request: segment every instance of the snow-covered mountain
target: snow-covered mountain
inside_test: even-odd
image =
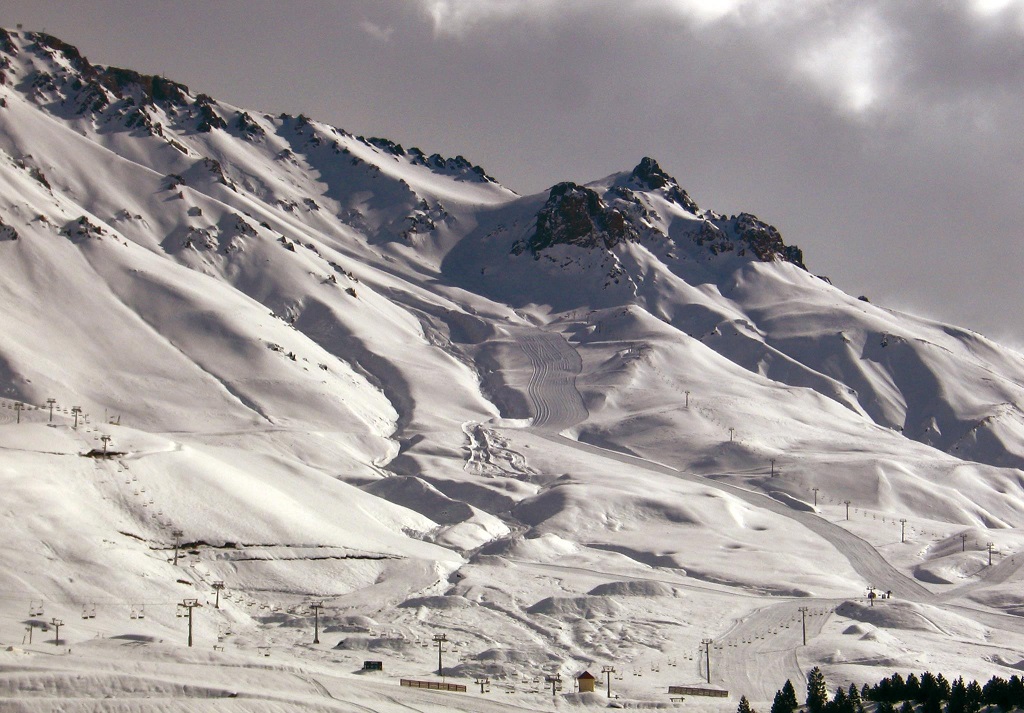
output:
[[[664,697],[663,684],[701,680],[699,641],[714,638],[712,683],[759,702],[815,664],[836,684],[861,683],[907,668],[982,678],[1017,668],[1024,636],[1015,557],[1024,520],[1024,358],[974,333],[911,316],[847,295],[804,267],[814,262],[758,217],[705,210],[652,159],[591,184],[561,183],[535,196],[518,196],[472,163],[349,133],[303,116],[271,116],[225,104],[167,79],[92,64],[74,48],[46,34],[0,31],[0,305],[0,461],[5,535],[0,564],[0,643],[19,643],[29,623],[62,616],[73,651],[47,690],[73,699],[143,690],[168,698],[189,698],[172,667],[186,665],[174,606],[185,598],[226,599],[198,614],[197,631],[213,692],[242,689],[271,711],[279,699],[332,710],[328,663],[386,657],[388,669],[415,678],[437,668],[430,636],[443,631],[458,645],[446,667],[456,677],[490,676],[517,694],[505,702],[536,710],[523,678],[612,664],[635,674],[614,684],[626,697]],[[270,693],[229,673],[265,652],[310,675],[301,693],[279,680]],[[39,648],[18,646],[0,677],[0,700],[32,709],[20,687],[40,674]],[[147,664],[127,683],[104,670],[124,641],[141,642]],[[388,711],[393,688],[350,680],[346,696]],[[322,602],[323,645],[307,647],[312,601]],[[814,614],[806,648],[795,632],[802,605]],[[876,608],[860,603],[869,586],[895,594]]]

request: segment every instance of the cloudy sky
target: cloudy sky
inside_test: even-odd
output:
[[[563,179],[584,182],[634,166],[644,154],[655,157],[701,205],[724,213],[751,212],[778,226],[787,242],[802,246],[808,267],[853,295],[867,294],[874,302],[966,326],[1019,348],[1024,344],[1024,283],[1017,274],[1024,263],[1024,0],[275,0],[43,2],[39,0],[7,0],[3,24],[47,31],[78,46],[91,61],[165,75],[227,102],[259,111],[304,113],[359,134],[384,136],[432,152],[464,155],[520,194],[538,192]]]

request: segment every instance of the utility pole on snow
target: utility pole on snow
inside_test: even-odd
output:
[[[552,692],[552,696],[555,697],[558,690],[561,690],[562,686],[562,681],[560,675],[556,673],[556,674],[545,676],[545,682],[551,685]]]
[[[314,632],[314,637],[313,644],[320,644],[319,635],[319,610],[324,607],[323,602],[317,602],[310,604],[310,606],[314,613],[314,623],[315,627]]]
[[[806,630],[806,616],[809,609],[808,606],[800,606],[799,610],[801,614],[802,632],[802,636],[803,644],[805,647],[807,643]]]
[[[20,414],[23,409],[23,404],[20,402],[15,402],[14,407],[13,407],[16,412],[16,423],[20,425]]]
[[[611,699],[611,691],[610,687],[611,675],[617,670],[612,666],[605,665],[602,669],[602,673],[606,676],[606,683],[607,697]]]
[[[733,427],[729,427],[730,442],[734,441],[735,428]]]
[[[705,647],[706,663],[706,680],[709,685],[711,682],[711,674],[710,651],[713,640],[709,638],[703,638],[701,644]]]
[[[991,566],[992,564],[992,556],[995,545],[991,542],[987,542],[986,545],[988,552],[988,565]]]
[[[184,599],[182,603],[178,605],[181,608],[187,610],[188,624],[188,646],[193,647],[193,608],[201,608],[202,604],[199,604],[198,600],[193,598],[194,599]]]
[[[905,518],[900,518],[901,528],[901,543],[905,543],[905,530],[907,519]]]
[[[433,635],[433,641],[438,650],[438,675],[443,676],[442,654],[444,650],[443,646],[447,641],[447,636],[443,633]]]
[[[51,618],[50,624],[55,628],[55,646],[59,646],[60,642],[59,638],[60,628],[64,623],[61,619]]]
[[[850,500],[846,500],[842,502],[844,503],[846,507],[846,520],[849,520],[849,509],[851,502]]]
[[[225,586],[223,581],[218,580],[212,583],[212,586],[215,591],[215,608],[219,610],[219,599],[221,590],[223,590]]]
[[[179,529],[176,529],[171,532],[175,539],[175,547],[173,563],[174,566],[177,566],[179,557],[179,551],[181,538],[183,535],[183,531]]]
[[[819,488],[815,486],[812,490],[814,494],[814,507],[817,507],[817,503]]]
[[[73,406],[71,410],[74,417],[74,428],[77,429],[78,423],[79,418],[82,412],[82,408],[79,406]]]
[[[112,439],[111,435],[103,434],[100,438],[103,444],[103,454],[105,455],[107,452],[107,448],[109,443]]]
[[[688,409],[689,403],[690,391],[688,390],[684,392],[685,394],[685,401],[684,408]]]
[[[966,549],[966,542],[968,538],[968,534],[966,533],[962,533],[961,532],[960,537],[962,541],[962,551],[963,553]]]
[[[53,422],[53,408],[56,403],[56,399],[52,398],[47,398],[46,403],[49,408],[49,422]]]

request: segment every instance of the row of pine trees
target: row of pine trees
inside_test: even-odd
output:
[[[845,690],[839,686],[830,699],[824,677],[819,667],[814,667],[807,676],[806,713],[865,713],[865,702],[875,703],[874,713],[972,713],[979,713],[984,706],[996,706],[1002,711],[1024,708],[1024,679],[1016,675],[1006,679],[994,675],[984,686],[973,680],[966,684],[961,676],[951,683],[941,674],[936,675],[926,671],[919,676],[911,673],[905,679],[897,672],[872,686],[865,683],[859,691],[853,683]],[[770,713],[794,713],[799,707],[794,686],[788,679],[783,688],[776,693]],[[755,713],[744,695],[740,700],[737,713]]]

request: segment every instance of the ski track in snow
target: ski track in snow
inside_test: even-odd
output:
[[[585,420],[589,415],[582,397],[576,387],[576,376],[582,371],[582,359],[576,350],[559,334],[537,330],[521,333],[518,345],[529,359],[532,372],[525,391],[533,412],[533,427],[556,432]]]
[[[469,454],[464,469],[468,472],[484,476],[498,475],[516,477],[528,476],[534,473],[523,454],[508,447],[507,441],[481,423],[467,422],[461,427],[468,441]]]
[[[730,690],[741,691],[754,699],[770,700],[786,679],[802,681],[805,675],[798,659],[798,652],[803,638],[800,608],[807,607],[807,637],[809,642],[820,632],[832,611],[842,600],[797,599],[769,605],[752,613],[737,622],[733,628],[711,645],[711,677],[713,683],[724,681]]]

